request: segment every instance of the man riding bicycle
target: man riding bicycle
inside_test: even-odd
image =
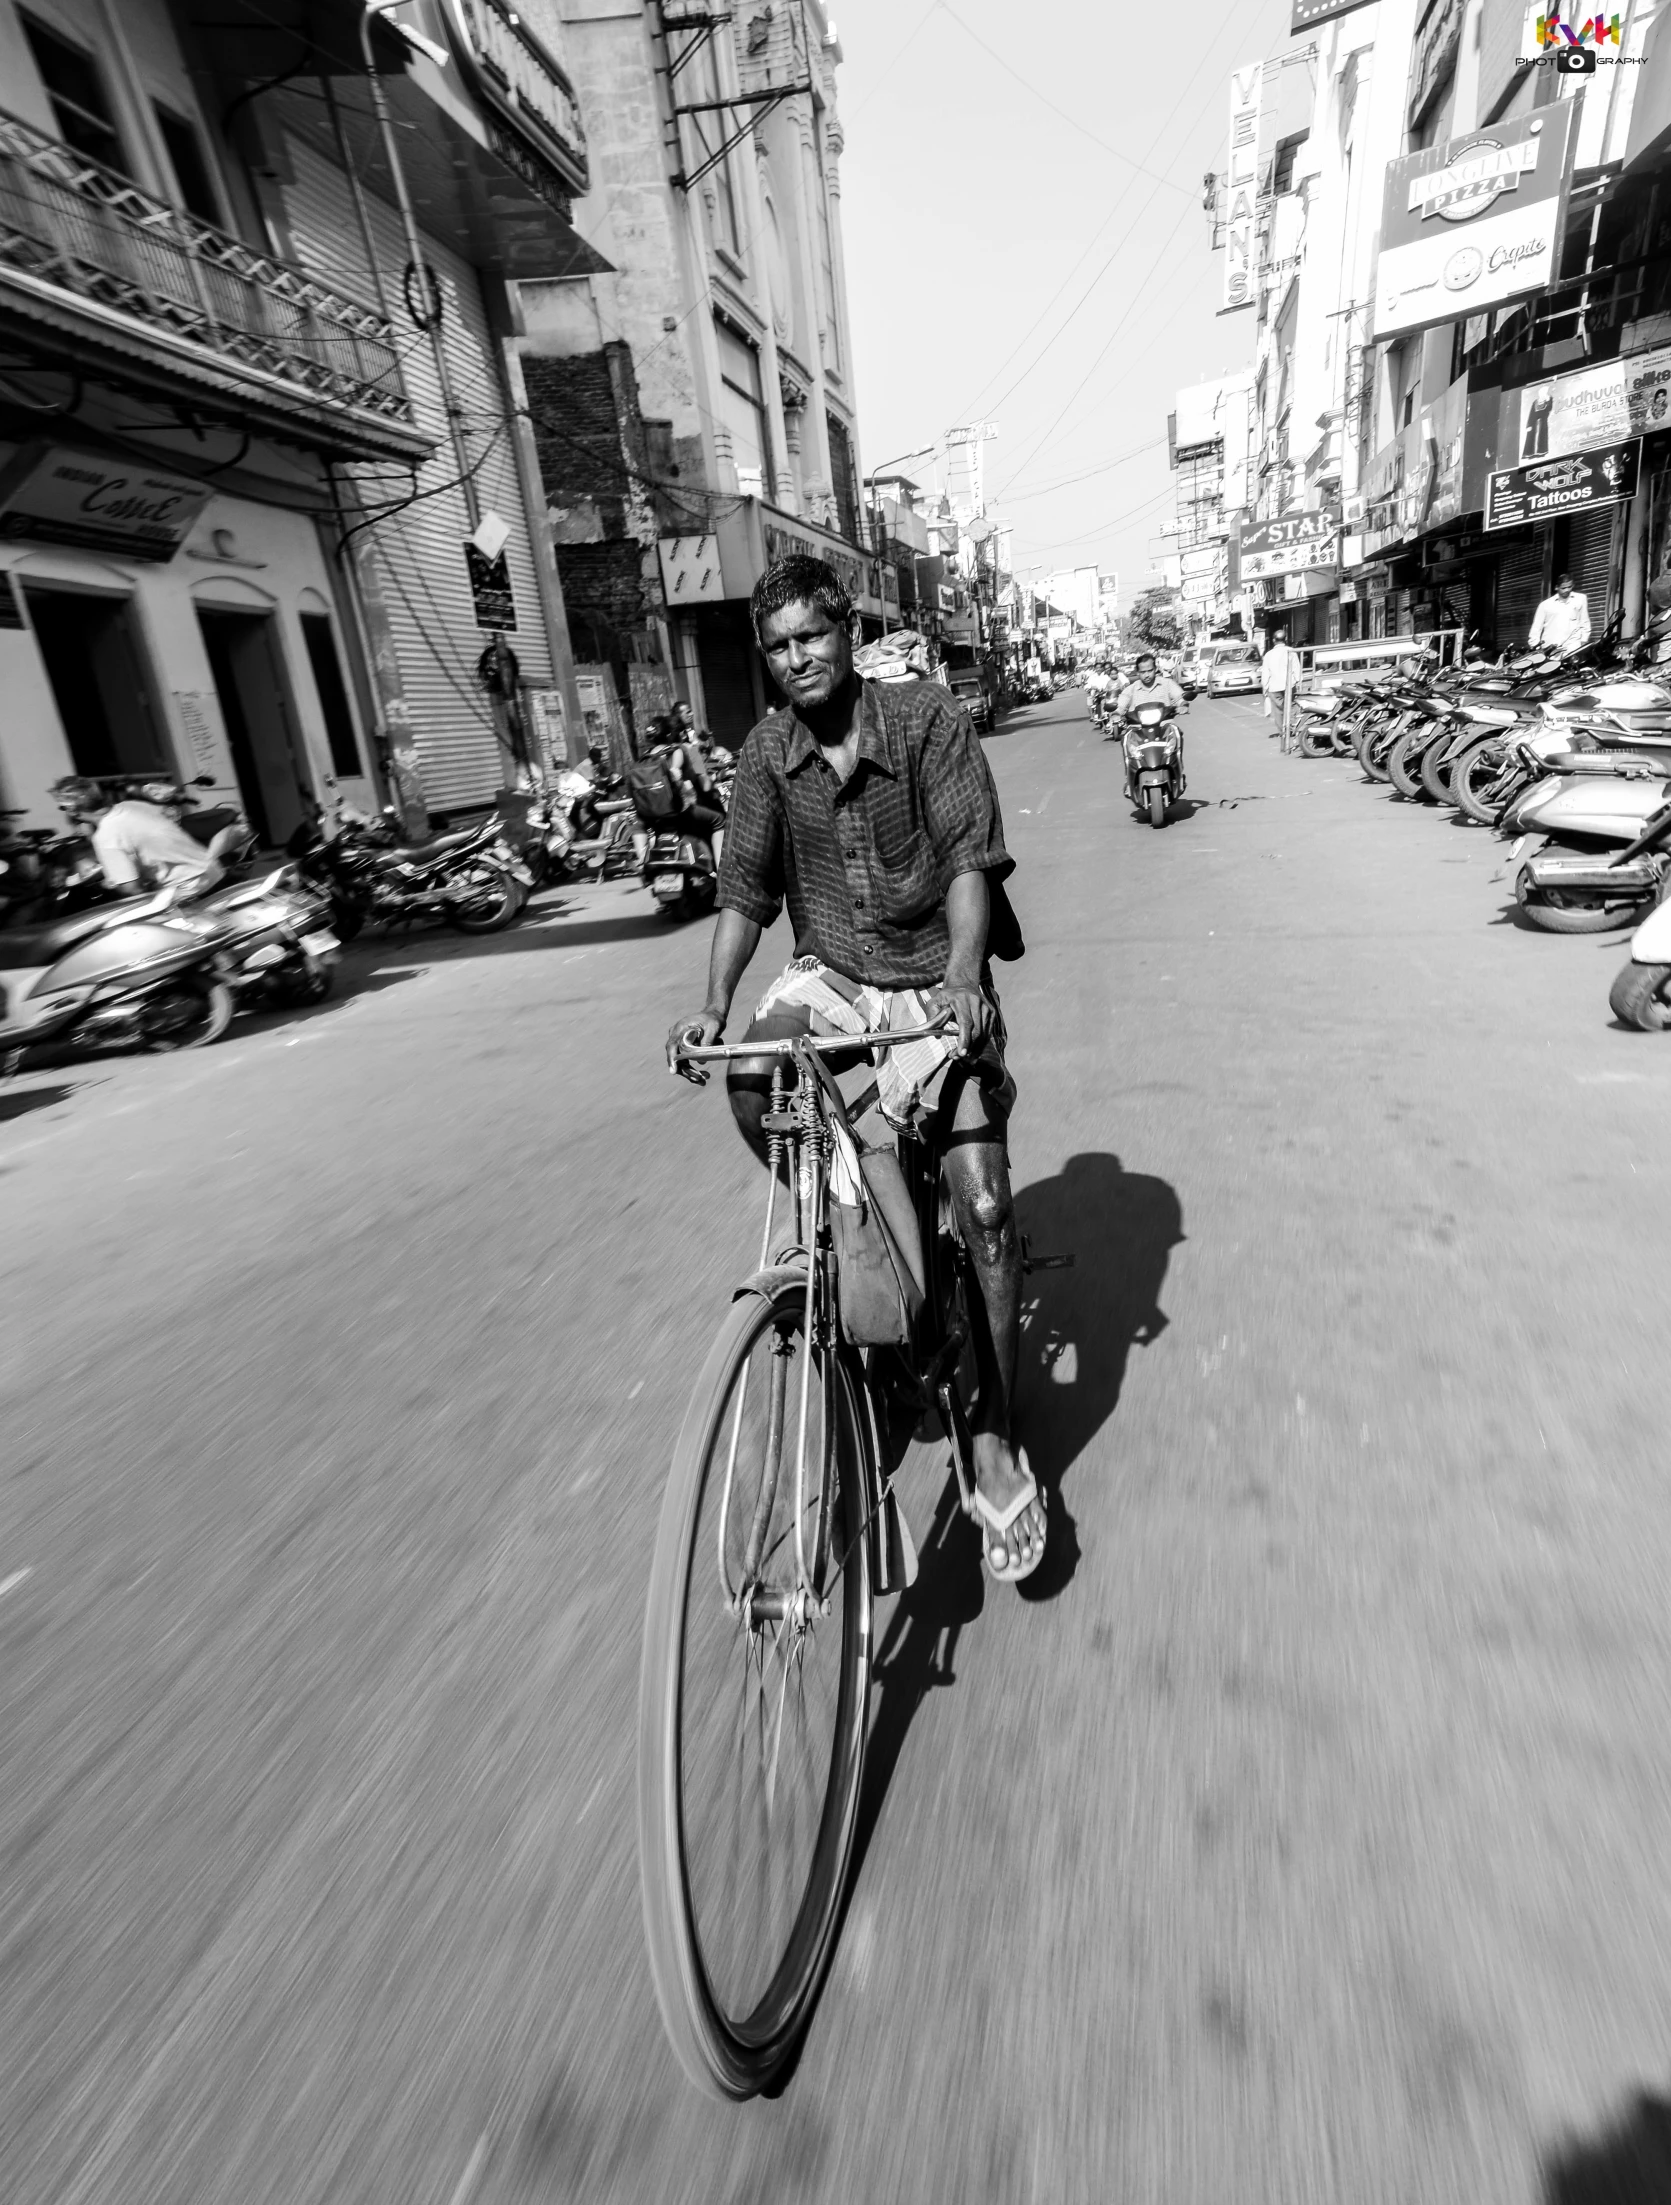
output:
[[[745,1040],[920,1024],[944,1014],[955,1024],[907,1095],[886,1104],[896,1123],[923,1127],[938,1146],[978,1291],[970,1312],[980,1388],[973,1416],[976,1499],[989,1569],[1008,1580],[1029,1574],[1044,1556],[1046,1503],[1010,1436],[1023,1267],[1008,1170],[1007,1127],[1016,1089],[1004,1062],[1004,1028],[987,958],[1020,956],[1022,942],[1002,884],[1012,870],[991,775],[966,713],[937,682],[866,683],[853,668],[858,621],[839,577],[823,560],[795,554],[770,567],[753,590],[750,611],[758,644],[787,703],[753,728],[740,755],[723,858],[706,1004],[672,1026],[667,1052],[717,1041],[762,932],[789,902],[796,955],[759,1003]],[[739,1060],[728,1078],[731,1108],[744,1138],[764,1162],[772,1061]]]

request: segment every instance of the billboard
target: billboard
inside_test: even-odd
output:
[[[1239,574],[1242,582],[1297,573],[1336,565],[1340,524],[1337,515],[1321,510],[1292,514],[1284,518],[1244,527],[1240,542]]]
[[[1373,336],[1378,341],[1465,316],[1548,287],[1554,278],[1572,172],[1576,102],[1561,101],[1525,116],[1388,163],[1376,284]]]
[[[1221,313],[1254,307],[1257,297],[1254,269],[1255,234],[1258,187],[1258,132],[1264,69],[1260,61],[1234,71],[1231,84],[1228,165],[1226,170],[1225,265]]]
[[[1526,385],[1503,396],[1513,407],[1513,419],[1502,424],[1508,433],[1499,446],[1499,456],[1505,463],[1527,463],[1595,449],[1671,426],[1671,347],[1662,346]]]
[[[1485,522],[1488,530],[1511,527],[1593,506],[1616,503],[1633,497],[1638,486],[1641,445],[1639,438],[1583,452],[1494,472],[1488,478]]]

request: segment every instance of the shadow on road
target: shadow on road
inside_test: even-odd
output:
[[[1171,1248],[1185,1239],[1178,1193],[1162,1178],[1127,1171],[1113,1154],[1093,1152],[1072,1156],[1055,1177],[1033,1183],[1016,1196],[1019,1223],[1034,1256],[1073,1253],[1073,1269],[1033,1273],[1024,1318],[1016,1414],[1034,1472],[1050,1496],[1050,1536],[1043,1565],[1021,1588],[1025,1598],[1048,1600],[1065,1588],[1077,1565],[1079,1547],[1063,1490],[1067,1475],[1118,1402],[1131,1347],[1151,1343],[1167,1326],[1159,1300]]]
[[[675,938],[685,930],[646,905],[644,909],[604,918],[569,917],[563,910],[535,909],[527,919],[499,933],[479,936],[460,935],[437,929],[384,936],[376,942],[381,967],[435,962],[439,957],[494,956],[585,947],[624,941]]]
[[[69,1100],[77,1091],[79,1083],[61,1083],[53,1085],[16,1091],[0,1086],[0,1124],[21,1117],[32,1110],[51,1107]]]
[[[1626,2116],[1596,2143],[1570,2143],[1544,2161],[1542,2192],[1544,2205],[1671,2205],[1671,2101],[1643,2091]]]
[[[1056,1176],[1035,1182],[1016,1196],[1019,1221],[1034,1256],[1074,1253],[1073,1269],[1034,1272],[1026,1294],[1016,1417],[1034,1473],[1049,1495],[1049,1532],[1045,1561],[1018,1589],[1030,1600],[1053,1599],[1072,1578],[1080,1557],[1075,1524],[1062,1495],[1067,1474],[1118,1402],[1130,1348],[1156,1339],[1169,1321],[1157,1303],[1172,1247],[1184,1240],[1180,1202],[1169,1182],[1129,1171],[1110,1153],[1084,1153],[1071,1157]],[[955,1655],[962,1630],[982,1612],[985,1586],[977,1536],[961,1513],[956,1475],[948,1475],[920,1548],[917,1582],[901,1595],[878,1646],[873,1669],[878,1698],[867,1750],[852,1882],[854,1888],[912,1723],[930,1693],[955,1683]]]

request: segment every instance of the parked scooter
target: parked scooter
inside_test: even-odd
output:
[[[1665,845],[1671,837],[1671,783],[1660,765],[1633,765],[1614,772],[1554,775],[1526,792],[1505,813],[1497,831],[1522,835],[1509,857],[1517,903],[1529,922],[1544,931],[1572,934],[1606,931],[1641,920],[1656,902],[1671,863]],[[1527,844],[1540,834],[1548,838],[1537,852],[1526,856]]]
[[[1184,790],[1181,731],[1165,704],[1157,702],[1137,704],[1122,738],[1126,796],[1155,829],[1165,826],[1170,806]]]
[[[164,889],[152,897],[109,904],[32,927],[13,927],[0,932],[0,1062],[13,1071],[27,1049],[49,1042],[168,1050],[211,1043],[223,1034],[233,1015],[234,999],[217,920],[181,909],[174,889]]]
[[[189,907],[218,920],[224,973],[241,1009],[260,1005],[295,1006],[320,1001],[330,993],[340,956],[341,942],[331,928],[332,906],[328,889],[304,883],[300,867],[287,863],[262,879],[215,890]]]
[[[1630,958],[1615,977],[1609,995],[1610,1008],[1621,1023],[1646,1031],[1661,1031],[1671,1027],[1671,902],[1660,902],[1639,924],[1630,943]]]
[[[708,837],[672,828],[650,832],[641,867],[641,876],[661,913],[671,919],[684,920],[702,917],[713,910],[717,899],[718,869]]]

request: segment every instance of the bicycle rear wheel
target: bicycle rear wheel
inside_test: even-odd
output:
[[[832,1949],[858,1822],[872,1647],[866,1424],[847,1362],[832,1350],[806,1351],[803,1278],[735,1303],[697,1384],[677,1445],[658,1532],[645,1629],[639,1711],[640,1869],[649,1958],[664,2023],[681,2064],[698,2087],[734,2100],[758,2093],[786,2061],[811,2011]],[[806,1480],[796,1491],[803,1376],[807,1380]]]

